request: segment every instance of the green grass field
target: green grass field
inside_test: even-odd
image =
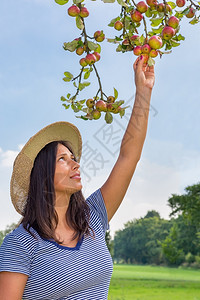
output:
[[[200,300],[200,270],[196,270],[161,267],[147,266],[123,265],[114,265],[114,269],[110,287],[109,292],[108,300],[145,300],[149,299],[170,300]]]

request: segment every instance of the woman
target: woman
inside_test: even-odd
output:
[[[85,200],[81,191],[82,187],[79,168],[79,162],[81,154],[81,137],[77,127],[67,122],[57,122],[46,127],[40,131],[28,141],[15,160],[11,182],[11,198],[16,210],[23,215],[21,223],[13,232],[6,236],[0,250],[0,300],[39,299],[65,299],[100,300],[107,299],[109,285],[112,272],[112,261],[105,242],[105,232],[111,219],[120,205],[123,199],[141,155],[142,149],[146,134],[151,94],[154,83],[154,67],[148,67],[143,64],[143,59],[138,58],[134,64],[136,91],[135,101],[131,117],[121,144],[119,156],[112,171],[103,186],[97,190]]]

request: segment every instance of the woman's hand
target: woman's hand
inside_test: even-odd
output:
[[[136,89],[139,90],[146,88],[151,90],[153,88],[155,80],[154,67],[155,66],[148,66],[148,65],[143,63],[144,59],[142,56],[137,58],[133,66],[134,68],[135,75],[135,79]]]

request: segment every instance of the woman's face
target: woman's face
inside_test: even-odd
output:
[[[56,195],[57,198],[60,195],[67,194],[71,196],[74,193],[82,189],[81,179],[80,174],[80,169],[79,171],[80,166],[79,163],[74,160],[74,156],[73,155],[69,150],[68,148],[61,144],[58,144],[56,158],[56,162],[54,180],[54,187]]]

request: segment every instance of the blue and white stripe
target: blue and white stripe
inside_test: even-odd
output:
[[[100,189],[99,189],[86,199],[90,207],[91,213],[90,224],[95,233],[95,238],[89,237],[84,237],[82,241],[78,243],[76,247],[72,248],[61,246],[51,241],[43,239],[33,230],[39,240],[35,240],[29,233],[25,231],[22,225],[6,236],[0,250],[0,271],[18,272],[28,275],[28,279],[24,291],[23,300],[48,300],[52,299],[89,300],[102,300],[107,299],[109,285],[113,267],[111,257],[105,242],[105,232],[108,227],[107,213]]]

